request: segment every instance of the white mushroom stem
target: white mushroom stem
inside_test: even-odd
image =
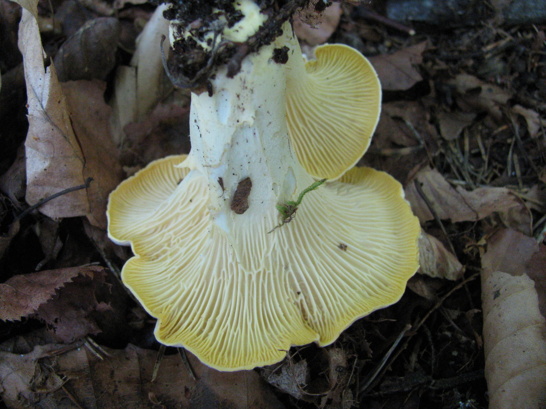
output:
[[[285,26],[285,33],[272,44],[261,48],[259,52],[251,54],[243,60],[240,72],[233,78],[226,77],[226,67],[220,69],[212,82],[213,96],[206,93],[192,94],[191,104],[190,131],[192,150],[184,166],[202,174],[207,178],[210,194],[210,213],[217,226],[230,234],[233,222],[265,223],[268,218],[271,229],[279,221],[276,204],[292,198],[296,191],[296,173],[301,174],[302,170],[291,149],[286,120],[286,65],[272,60],[273,49],[289,44],[289,59],[299,59],[298,64],[303,66],[301,52],[289,26]],[[234,197],[241,182],[249,177],[252,184],[248,198],[248,209],[239,214],[232,209]],[[239,193],[245,199],[245,192]],[[309,184],[313,181],[309,176]]]

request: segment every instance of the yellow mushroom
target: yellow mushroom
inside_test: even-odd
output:
[[[135,255],[123,268],[122,279],[150,314],[158,319],[154,334],[162,344],[186,347],[207,365],[220,370],[233,371],[271,364],[282,360],[290,346],[315,342],[322,346],[332,343],[354,320],[397,301],[403,293],[407,280],[417,271],[419,224],[405,199],[401,185],[388,175],[368,168],[350,168],[357,159],[338,146],[349,140],[351,153],[365,150],[376,121],[371,113],[369,123],[343,129],[341,138],[325,125],[322,132],[305,130],[299,123],[347,118],[338,96],[332,96],[329,115],[297,110],[303,105],[312,106],[316,92],[304,84],[309,81],[324,89],[338,86],[328,74],[313,75],[312,63],[301,71],[302,55],[288,23],[280,37],[244,58],[237,76],[229,79],[226,66],[218,68],[212,81],[213,95],[192,93],[190,128],[192,149],[189,155],[170,157],[154,162],[121,184],[111,195],[108,208],[109,236],[119,244],[130,244]],[[319,53],[317,67],[337,66],[339,55],[347,50]],[[298,82],[294,75],[311,75],[312,79],[301,78],[302,93],[307,93],[306,101],[299,103],[291,84]],[[377,82],[374,71],[356,71],[373,79],[355,79],[356,84]],[[298,203],[288,219],[278,209],[290,202]],[[284,65],[274,54],[288,46],[288,62]],[[339,178],[317,185],[316,178]],[[349,59],[363,60],[351,50]],[[297,145],[310,145],[298,153]]]

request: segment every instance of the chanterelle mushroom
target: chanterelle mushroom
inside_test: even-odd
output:
[[[229,65],[220,66],[211,80],[213,95],[205,92],[191,94],[191,154],[157,160],[120,185],[111,195],[108,211],[110,238],[121,244],[131,244],[135,255],[123,268],[123,280],[151,315],[158,319],[155,334],[160,343],[186,347],[208,365],[221,370],[241,370],[274,363],[282,359],[290,346],[311,343],[330,344],[356,319],[397,301],[418,266],[417,238],[421,229],[403,196],[401,185],[388,175],[365,167],[348,170],[354,163],[353,150],[366,149],[370,139],[359,125],[347,124],[359,93],[351,91],[357,83],[363,96],[379,93],[376,76],[363,57],[349,47],[337,46],[317,52],[318,62],[310,64],[311,77],[307,77],[301,53],[290,26],[285,24],[282,35],[242,59],[234,78],[228,78]],[[317,180],[312,176],[339,180],[326,182],[305,194],[291,222],[283,221],[277,206],[294,200]],[[364,127],[370,132],[376,125],[379,101],[377,97],[361,114],[373,113]],[[371,77],[350,79],[349,91],[337,82],[347,71]],[[237,10],[255,10],[250,0],[235,1]],[[320,129],[325,121],[334,120],[334,127]],[[349,67],[338,67],[349,59]],[[280,51],[288,58],[277,58]]]

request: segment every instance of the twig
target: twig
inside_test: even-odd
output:
[[[88,336],[86,336],[84,346],[88,348],[92,354],[96,356],[99,360],[104,360],[103,355],[109,357],[111,357],[111,355],[101,347],[101,346]]]
[[[407,338],[403,346],[404,347],[399,348],[391,360],[392,363],[397,359],[401,352],[405,350],[412,336],[416,334],[421,327],[427,320],[434,311],[441,307],[445,300],[451,296],[455,292],[467,284],[480,276],[480,272],[477,272],[451,289],[450,291],[440,298],[437,302],[425,315],[418,323],[413,329],[412,333]],[[364,386],[359,390],[361,394],[366,388]],[[391,347],[387,355],[389,355],[394,348]],[[367,382],[366,387],[367,387],[370,382]],[[402,338],[399,336],[400,340]]]
[[[370,19],[402,32],[404,32],[411,36],[415,35],[416,33],[415,29],[412,28],[397,22],[377,13],[374,11],[365,7],[359,7],[357,12],[359,17],[366,19]]]
[[[69,399],[76,407],[80,409],[84,409],[84,407],[80,405],[76,398],[68,391],[64,385],[62,385],[61,388],[65,394],[66,394]]]
[[[84,184],[69,188],[63,190],[45,198],[39,201],[25,210],[16,217],[15,220],[19,220],[26,216],[27,214],[40,207],[44,204],[56,198],[61,196],[78,190],[87,189],[93,180],[94,179],[90,177],[86,179]]]
[[[166,349],[166,345],[161,344],[157,354],[153,369],[153,371],[151,381],[152,383],[155,382],[160,366],[162,360]]]
[[[427,313],[415,327],[414,331],[417,332],[418,330],[435,310],[439,308],[445,301],[448,298],[455,292],[466,285],[468,283],[479,277],[480,273],[479,272],[474,274],[454,287],[447,293],[437,301],[437,302]]]
[[[184,364],[184,365],[189,373],[191,378],[195,381],[199,380],[198,379],[197,375],[196,375],[194,370],[193,367],[189,361],[186,353],[184,348],[178,348],[178,351],[181,358]]]
[[[359,393],[364,393],[373,382],[386,364],[392,354],[408,330],[409,331],[411,329],[411,325],[407,324],[391,346],[387,353],[385,354],[380,363],[376,368],[365,384],[360,388]]]

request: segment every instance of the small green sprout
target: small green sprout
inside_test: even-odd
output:
[[[322,179],[315,182],[308,187],[303,190],[299,195],[297,201],[288,201],[282,204],[275,205],[280,214],[282,218],[281,223],[268,232],[269,233],[273,232],[276,229],[292,221],[298,208],[301,204],[304,196],[311,191],[315,190],[324,183],[327,179]]]

